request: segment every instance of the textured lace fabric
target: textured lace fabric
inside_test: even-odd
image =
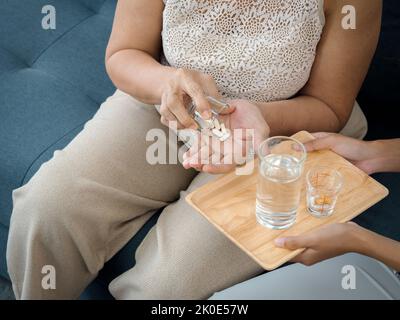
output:
[[[164,57],[166,63],[174,67],[198,70],[213,76],[222,94],[228,98],[241,98],[261,102],[289,99],[307,83],[315,57],[316,48],[321,36],[324,23],[323,15],[322,0],[164,0],[165,4],[162,33]]]

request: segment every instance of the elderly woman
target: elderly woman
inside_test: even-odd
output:
[[[119,0],[106,56],[106,68],[118,91],[106,100],[92,120],[87,123],[83,131],[63,150],[55,153],[53,158],[41,167],[29,183],[13,193],[14,205],[8,245],[8,267],[17,298],[77,298],[107,261],[134,235],[155,211],[166,206],[157,223],[136,251],[136,266],[110,283],[111,294],[117,299],[176,298],[207,298],[215,292],[256,275],[262,271],[258,265],[185,203],[184,195],[214,178],[213,174],[233,169],[231,165],[221,164],[200,165],[188,154],[183,165],[174,163],[151,165],[146,158],[146,151],[150,143],[146,139],[147,131],[156,128],[164,130],[175,121],[179,128],[195,128],[195,124],[187,111],[188,102],[192,101],[205,119],[210,117],[210,105],[205,96],[226,99],[231,106],[224,117],[230,129],[253,129],[256,142],[270,135],[290,135],[300,130],[341,132],[354,137],[362,137],[366,131],[366,121],[355,100],[374,52],[380,29],[381,1],[265,0],[153,0]],[[42,286],[42,268],[47,265],[54,266],[57,273],[56,290],[45,290]],[[341,13],[345,4],[354,6],[356,17]],[[356,29],[346,29],[347,18],[356,21]]]

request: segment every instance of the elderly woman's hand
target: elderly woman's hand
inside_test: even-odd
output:
[[[269,127],[257,106],[245,100],[232,100],[227,102],[234,110],[232,113],[220,116],[220,121],[224,123],[226,127],[230,129],[232,133],[231,137],[227,141],[223,142],[214,137],[210,137],[199,134],[195,142],[192,146],[184,155],[184,159],[183,166],[188,169],[191,168],[210,173],[215,174],[225,173],[230,171],[238,165],[244,164],[245,161],[250,152],[254,152],[260,143],[269,136]]]
[[[187,109],[190,102],[193,101],[203,118],[208,119],[211,117],[210,105],[205,96],[211,96],[218,99],[220,96],[217,86],[212,76],[193,70],[183,69],[178,69],[164,86],[161,101],[160,111],[161,117],[161,122],[165,125],[175,129],[183,129],[185,128],[196,129],[197,125],[193,119],[189,114]],[[226,113],[232,112],[232,108],[225,111]]]

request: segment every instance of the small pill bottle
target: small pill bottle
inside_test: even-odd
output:
[[[188,111],[190,115],[191,115],[198,125],[198,130],[206,129],[210,129],[213,128],[214,124],[214,120],[218,118],[221,112],[225,109],[229,108],[228,104],[222,101],[216,99],[209,96],[207,96],[207,99],[211,106],[211,114],[212,112],[211,118],[207,120],[202,117],[200,113],[196,110],[196,105],[192,102],[189,107]]]

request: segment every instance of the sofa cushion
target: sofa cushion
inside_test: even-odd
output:
[[[5,250],[7,242],[8,232],[8,228],[0,224],[0,257],[1,255],[0,264],[0,277],[2,277],[6,279],[8,279],[8,276],[5,255]]]
[[[64,147],[77,133],[76,129],[91,118],[105,98],[113,93],[114,88],[105,71],[104,64],[104,52],[111,28],[116,0],[77,0],[73,1],[55,0],[50,2],[56,9],[56,30],[45,30],[41,28],[42,7],[50,3],[45,0],[5,1],[0,2],[0,149],[0,223],[8,227],[12,206],[11,191],[23,184],[44,161],[50,158],[56,149]]]
[[[39,57],[56,43],[72,30],[79,29],[81,25],[95,16],[102,16],[108,19],[112,18],[111,10],[116,0],[82,0],[72,0],[68,1],[62,0],[37,0],[33,1],[29,0],[1,0],[0,5],[1,18],[0,21],[0,46],[8,50],[22,61],[28,66],[32,66]],[[42,10],[43,6],[51,4],[56,8],[56,29],[52,30],[43,30],[41,21],[43,17]],[[101,39],[101,34],[93,29],[93,33]],[[110,27],[110,23],[105,22],[105,26]]]
[[[43,163],[52,157],[55,150],[61,149],[71,141],[82,128],[83,124],[91,118],[101,103],[116,90],[105,72],[104,60],[105,49],[111,29],[116,0],[18,0],[2,0],[0,4],[0,180],[0,253],[2,258],[0,264],[0,276],[7,277],[5,254],[8,229],[12,206],[12,191],[27,182]],[[56,30],[44,30],[41,25],[42,7],[49,4],[56,8]]]
[[[20,69],[0,79],[0,111],[2,115],[0,129],[0,144],[3,150],[0,154],[1,169],[0,174],[2,182],[0,186],[1,194],[0,202],[1,207],[0,216],[0,222],[7,226],[11,209],[11,190],[20,186],[25,182],[25,176],[28,170],[41,154],[52,147],[56,141],[91,117],[99,106],[85,95],[61,81],[39,70],[31,69]]]

